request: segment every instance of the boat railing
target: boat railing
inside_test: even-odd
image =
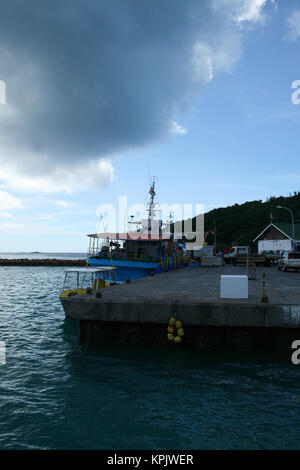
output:
[[[103,267],[94,269],[90,268],[81,268],[77,269],[73,268],[69,268],[65,270],[65,273],[63,285],[60,291],[71,290],[80,291],[81,294],[88,288],[95,289],[106,286],[106,283],[111,281],[111,275],[112,273],[115,282],[115,267]]]
[[[179,252],[175,252],[171,255],[157,256],[149,256],[145,255],[137,256],[133,253],[126,253],[110,251],[106,253],[102,253],[97,248],[92,249],[88,250],[87,259],[88,265],[91,258],[98,259],[109,259],[112,261],[116,260],[123,261],[143,262],[154,263],[159,263],[163,266],[167,267],[171,265],[177,266],[184,265],[188,265],[191,256],[187,253]]]

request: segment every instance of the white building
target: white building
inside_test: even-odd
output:
[[[292,224],[288,223],[277,223],[271,222],[253,241],[253,243],[258,242],[258,253],[271,250],[276,251],[292,250],[292,241],[293,235]],[[300,247],[300,224],[294,224],[295,236],[295,240],[294,247]]]

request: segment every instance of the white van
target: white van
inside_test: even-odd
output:
[[[233,260],[237,257],[241,256],[245,256],[250,253],[250,248],[247,246],[235,246],[231,248],[230,253],[224,255],[224,258],[225,262],[230,263],[235,261]]]

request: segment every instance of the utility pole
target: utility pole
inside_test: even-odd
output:
[[[275,206],[279,209],[284,209],[288,210],[291,215],[292,221],[292,251],[294,250],[295,240],[295,233],[294,218],[293,213],[290,208],[285,207],[281,206]]]
[[[216,221],[213,221],[214,225],[214,246],[216,250]]]

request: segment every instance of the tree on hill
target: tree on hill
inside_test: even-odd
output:
[[[295,192],[294,195],[277,197],[271,196],[265,203],[260,200],[246,202],[240,205],[236,204],[223,208],[214,209],[204,214],[204,227],[205,231],[214,230],[214,224],[216,224],[217,238],[217,250],[219,250],[236,245],[250,245],[253,249],[252,241],[270,222],[270,214],[272,214],[274,223],[279,222],[284,222],[291,223],[291,217],[288,211],[281,209],[277,209],[276,206],[282,206],[290,208],[294,214],[295,223],[300,221],[300,192]],[[215,235],[209,234],[206,240],[208,244],[213,244]],[[193,230],[196,230],[194,217],[193,222]]]

